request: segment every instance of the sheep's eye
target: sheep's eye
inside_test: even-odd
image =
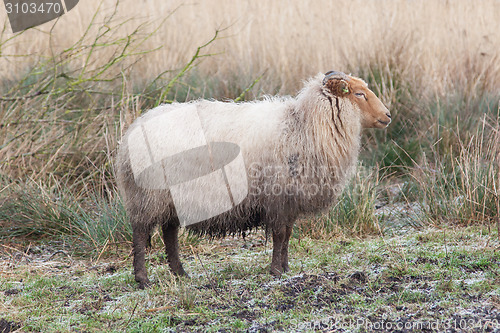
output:
[[[356,91],[355,96],[360,97],[361,97],[365,98],[365,94],[361,92],[357,92]]]

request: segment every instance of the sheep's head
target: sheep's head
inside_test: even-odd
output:
[[[323,81],[323,85],[330,94],[337,98],[347,98],[354,104],[358,106],[361,112],[361,123],[364,128],[384,128],[388,126],[391,121],[391,116],[389,111],[380,100],[368,87],[364,81],[341,72],[330,71],[326,73]]]

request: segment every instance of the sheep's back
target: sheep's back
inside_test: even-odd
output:
[[[203,100],[189,103],[178,103],[170,105],[163,105],[149,111],[135,121],[127,131],[123,138],[119,149],[117,163],[117,179],[129,214],[140,217],[146,223],[158,223],[162,218],[171,216],[175,212],[171,195],[168,190],[157,190],[145,189],[138,185],[134,177],[130,149],[142,149],[128,141],[133,137],[132,133],[142,124],[151,123],[156,125],[156,131],[174,132],[179,134],[178,140],[171,142],[154,142],[153,144],[177,145],[190,136],[195,134],[178,128],[179,125],[189,128],[191,124],[183,123],[182,113],[196,110],[206,142],[229,142],[239,145],[247,171],[251,165],[268,163],[272,160],[282,129],[286,103],[275,100],[239,104]],[[222,235],[226,233],[237,233],[259,225],[261,220],[254,201],[250,195],[238,208],[238,213],[234,210],[206,222],[199,230],[214,235],[210,230],[218,230],[214,234]],[[174,118],[172,123],[166,122],[158,122],[161,117],[172,112],[180,118]],[[230,215],[234,218],[228,223]],[[163,126],[158,127],[159,123]]]

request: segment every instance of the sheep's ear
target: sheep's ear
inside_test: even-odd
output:
[[[348,82],[342,79],[337,79],[333,78],[328,80],[324,83],[325,88],[330,91],[332,95],[336,96],[341,97],[345,96],[350,93],[350,88]]]

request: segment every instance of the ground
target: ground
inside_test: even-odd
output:
[[[500,243],[495,230],[478,226],[435,229],[430,227],[397,235],[359,239],[315,240],[295,234],[291,242],[291,271],[278,279],[267,274],[272,246],[259,231],[244,239],[233,238],[211,241],[199,240],[186,235],[182,237],[182,260],[191,278],[176,278],[170,274],[161,250],[160,238],[156,234],[153,247],[148,256],[148,269],[153,285],[149,290],[139,290],[133,277],[129,244],[123,244],[97,258],[76,257],[63,244],[7,243],[0,245],[0,332],[113,332],[290,332],[327,331],[346,332],[384,331],[405,332],[417,331],[476,332],[500,332]]]

